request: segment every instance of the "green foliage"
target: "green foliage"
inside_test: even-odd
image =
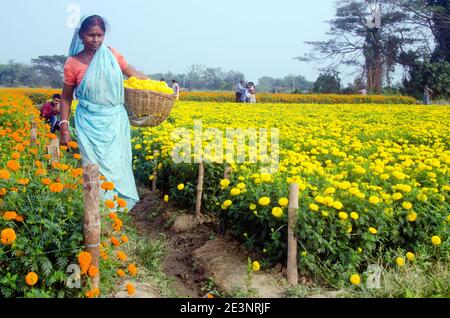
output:
[[[341,81],[337,72],[327,72],[319,75],[319,76],[314,84],[313,88],[313,92],[318,93],[339,93],[340,91],[341,85]]]
[[[25,95],[32,101],[35,106],[40,107],[47,101],[52,98],[51,97],[49,94],[35,92],[31,92]]]

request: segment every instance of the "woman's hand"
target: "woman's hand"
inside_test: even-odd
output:
[[[61,145],[66,146],[68,146],[69,142],[73,141],[71,139],[70,133],[67,129],[65,130],[60,130],[60,141]]]

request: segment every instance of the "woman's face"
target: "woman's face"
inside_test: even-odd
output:
[[[94,26],[89,28],[86,32],[82,34],[82,39],[86,50],[95,51],[103,44],[105,34],[104,33],[102,29],[98,26]]]

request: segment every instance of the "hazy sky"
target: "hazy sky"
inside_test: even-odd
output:
[[[126,1],[108,0],[40,0],[2,0],[0,15],[0,64],[12,60],[29,63],[30,59],[40,55],[67,54],[74,30],[67,26],[73,16],[73,11],[68,12],[69,4],[79,5],[83,14],[98,14],[106,18],[111,28],[106,40],[107,44],[114,47],[125,56],[129,63],[148,74],[171,71],[175,73],[183,73],[193,64],[200,64],[210,67],[221,67],[225,70],[237,70],[243,72],[248,80],[256,80],[264,75],[280,77],[290,74],[303,75],[310,80],[315,80],[318,74],[318,65],[298,62],[292,59],[310,49],[303,41],[326,39],[325,33],[328,29],[327,21],[335,14],[335,0],[249,0],[245,1],[233,0],[220,1],[214,0],[130,0]]]

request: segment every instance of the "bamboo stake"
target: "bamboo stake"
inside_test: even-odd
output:
[[[152,175],[153,176],[151,189],[152,189],[153,192],[156,192],[157,188],[157,171],[155,170]]]
[[[51,145],[47,146],[47,153],[51,156],[50,161],[51,163],[60,161],[59,160],[60,156],[59,139],[57,138],[53,139],[52,139],[50,144]]]
[[[297,240],[295,232],[297,224],[297,213],[299,206],[299,189],[298,184],[294,183],[289,186],[289,197],[288,218],[289,216],[288,225],[288,250],[287,269],[287,273],[288,283],[293,286],[298,285],[298,276],[297,253]]]
[[[204,165],[203,161],[199,163],[199,170],[198,177],[197,190],[196,205],[195,212],[195,216],[197,219],[200,218],[201,212],[201,205],[203,188],[204,172]]]
[[[83,227],[84,233],[84,237],[85,251],[90,253],[92,257],[92,264],[98,268],[99,268],[99,256],[100,252],[99,248],[100,244],[101,224],[100,217],[100,197],[99,166],[92,164],[90,164],[83,167],[83,177],[84,199],[84,223]],[[99,273],[96,277],[92,278],[92,288],[99,287],[100,275]]]
[[[37,137],[37,122],[33,119],[31,122],[30,138],[30,142],[31,146],[32,146],[36,145]]]

